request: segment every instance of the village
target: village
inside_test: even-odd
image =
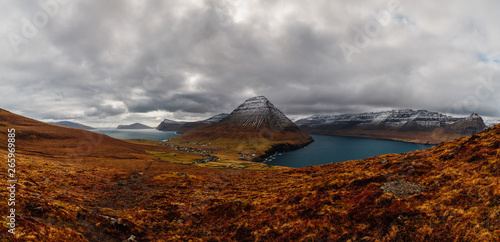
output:
[[[180,151],[202,155],[205,158],[194,161],[194,164],[198,164],[205,163],[213,161],[218,161],[222,160],[218,157],[210,154],[220,154],[215,152],[215,149],[210,148],[202,149],[197,148],[193,147],[187,147],[169,143],[168,140],[164,140],[160,144],[168,146],[172,148],[177,151]],[[211,145],[211,143],[205,144],[206,143],[196,142],[189,142],[190,145],[196,145],[204,147],[210,146],[215,148],[219,147],[216,145]],[[223,147],[223,149],[227,149],[227,147]]]

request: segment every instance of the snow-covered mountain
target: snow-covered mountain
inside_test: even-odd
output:
[[[246,157],[253,157],[252,160],[258,160],[271,154],[278,151],[289,150],[301,148],[314,141],[312,137],[300,130],[298,126],[289,119],[266,98],[263,96],[258,96],[246,100],[243,104],[239,105],[235,110],[218,122],[214,124],[205,124],[189,130],[182,135],[171,139],[173,140],[207,142],[223,144],[232,147],[237,150]]]
[[[389,111],[355,114],[333,115],[316,115],[296,121],[296,124],[305,132],[313,134],[319,134],[349,136],[372,138],[397,140],[409,142],[424,143],[432,143],[434,144],[455,139],[480,132],[485,129],[486,126],[480,116],[475,114],[465,118],[457,118],[434,112],[423,110],[402,109]]]
[[[300,129],[268,100],[263,96],[258,96],[249,99],[239,106],[229,115],[220,121],[220,124],[232,127],[242,127],[258,129],[265,128],[270,130],[283,131],[296,131]]]
[[[496,118],[487,118],[489,119],[484,119],[484,123],[485,123],[487,127],[491,127],[496,125],[499,124],[500,124],[500,120]]]
[[[435,112],[430,112],[426,110],[421,110],[403,109],[401,110],[395,110],[379,112],[373,112],[357,114],[329,115],[316,115],[303,119],[297,120],[295,123],[300,127],[313,127],[323,125],[330,125],[339,128],[366,127],[371,127],[388,128],[392,127],[407,128],[428,128],[443,127],[459,120],[461,118],[456,118]]]

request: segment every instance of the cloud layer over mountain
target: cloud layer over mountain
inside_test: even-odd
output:
[[[38,5],[21,1],[4,1],[0,3],[0,32],[3,36],[0,47],[1,107],[37,119],[76,119],[88,124],[126,123],[130,120],[153,124],[154,120],[164,118],[190,120],[205,118],[217,113],[230,111],[251,96],[264,95],[288,115],[305,115],[315,113],[347,113],[396,108],[413,108],[465,115],[474,112],[487,116],[500,116],[500,76],[498,72],[500,60],[499,1],[452,1],[426,2],[381,0],[371,1],[287,1],[183,0],[159,1],[115,0],[107,1],[41,0]]]

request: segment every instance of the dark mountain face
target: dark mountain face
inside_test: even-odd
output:
[[[405,109],[388,111],[357,114],[333,115],[316,115],[303,119],[297,121],[296,124],[304,131],[308,133],[319,134],[338,135],[386,139],[420,143],[438,143],[451,140],[468,135],[477,133],[483,130],[486,126],[479,115],[474,114],[467,118],[459,118],[448,116],[435,112],[431,112],[424,110],[417,110]]]
[[[179,122],[167,119],[164,119],[156,128],[157,130],[164,131],[175,131],[179,130],[180,127],[186,123],[184,122]]]
[[[458,121],[445,127],[445,131],[449,133],[457,133],[465,135],[470,135],[478,133],[482,131],[487,127],[482,119],[478,114],[474,113],[468,117],[461,119]]]

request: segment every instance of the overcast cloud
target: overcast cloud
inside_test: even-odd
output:
[[[401,108],[425,109],[464,116],[474,111],[484,116],[500,116],[500,32],[498,28],[500,1],[413,1],[369,0],[345,1],[315,0],[311,1],[193,0],[144,1],[136,0],[79,1],[75,0],[43,0],[37,1],[0,1],[0,32],[2,36],[0,51],[0,107],[22,115],[43,120],[70,120],[97,126],[110,126],[135,122],[156,125],[164,118],[183,120],[198,120],[223,112],[230,112],[246,99],[256,95],[264,95],[290,117],[321,113],[348,113]]]

